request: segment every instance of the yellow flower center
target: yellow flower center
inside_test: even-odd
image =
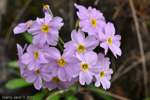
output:
[[[63,67],[64,66],[66,65],[65,59],[63,58],[59,58],[57,61],[58,65]]]
[[[34,58],[37,59],[39,55],[39,53],[40,52],[36,51],[34,53]]]
[[[112,44],[112,40],[111,37],[108,37],[108,40],[107,40],[110,46]]]
[[[79,44],[77,50],[80,54],[81,53],[85,51],[85,46],[81,44]]]
[[[43,5],[43,7],[44,9],[50,7],[47,5]]]
[[[44,25],[41,27],[42,32],[44,33],[48,33],[50,27],[46,24],[42,24]]]
[[[88,14],[90,11],[91,10],[88,10]]]
[[[40,74],[40,71],[38,70],[34,72],[38,75]]]
[[[83,63],[81,66],[81,68],[84,72],[85,71],[89,69],[89,65],[87,63]]]
[[[104,71],[101,71],[100,76],[102,79],[104,77],[105,73]]]
[[[53,82],[57,82],[58,83],[62,81],[56,76],[55,75],[52,79]]]
[[[31,24],[31,23],[30,21],[27,25],[28,28]]]
[[[91,21],[93,27],[97,26],[97,24],[96,19],[92,18]]]

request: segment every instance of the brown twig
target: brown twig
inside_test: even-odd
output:
[[[136,11],[132,0],[129,0],[129,2],[131,9],[133,17],[135,24],[135,26],[137,34],[139,44],[140,52],[142,60],[143,74],[144,80],[145,90],[146,96],[147,98],[149,94],[147,82],[147,76],[146,65],[144,51],[142,40],[141,33],[140,32],[138,20],[136,15]]]

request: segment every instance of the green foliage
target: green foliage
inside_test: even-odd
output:
[[[30,34],[26,32],[23,33],[25,34],[23,34],[25,38],[28,42],[32,44],[33,36]]]
[[[9,67],[14,68],[19,68],[19,66],[15,66],[15,63],[19,61],[17,60],[13,60],[15,61],[10,61],[8,64]]]
[[[24,80],[26,79],[20,78],[15,78],[17,79],[13,79],[9,81],[5,84],[5,87],[9,89],[15,89],[24,87],[32,85],[32,83],[28,83]]]

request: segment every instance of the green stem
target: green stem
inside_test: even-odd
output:
[[[79,23],[80,19],[77,19],[75,26],[75,30],[78,31],[79,27]]]
[[[61,37],[58,37],[60,41],[63,45],[65,44],[63,40],[62,41]]]
[[[62,51],[64,50],[59,41],[58,42],[57,41],[58,45]]]
[[[53,19],[54,17],[54,16],[50,8],[50,5],[49,7],[49,12],[52,17]]]

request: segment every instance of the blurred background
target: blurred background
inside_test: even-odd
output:
[[[23,97],[19,100],[27,99],[40,100],[104,100],[126,100],[130,99],[135,100],[150,100],[150,0],[0,0],[0,96],[1,96],[0,100],[7,99],[3,96],[19,96]],[[121,48],[123,53],[122,56],[117,59],[110,53],[107,53],[111,60],[111,68],[113,69],[114,73],[111,80],[111,88],[106,91],[101,88],[97,88],[92,84],[88,86],[78,86],[79,88],[77,92],[69,91],[62,91],[56,90],[50,91],[41,89],[40,91],[35,90],[34,86],[25,82],[25,80],[20,78],[19,67],[15,67],[14,64],[18,58],[17,53],[16,42],[23,46],[26,43],[30,43],[30,37],[24,34],[13,35],[13,29],[18,23],[25,22],[29,20],[34,20],[38,17],[44,17],[43,8],[42,4],[46,4],[50,5],[51,10],[55,16],[59,16],[63,18],[64,25],[60,31],[60,35],[65,42],[69,41],[71,32],[74,29],[77,18],[76,11],[78,10],[74,7],[74,3],[82,5],[86,7],[90,6],[94,7],[102,12],[107,22],[111,22],[115,25],[116,33],[122,36],[121,44]],[[75,90],[76,86],[72,86],[70,89]]]

